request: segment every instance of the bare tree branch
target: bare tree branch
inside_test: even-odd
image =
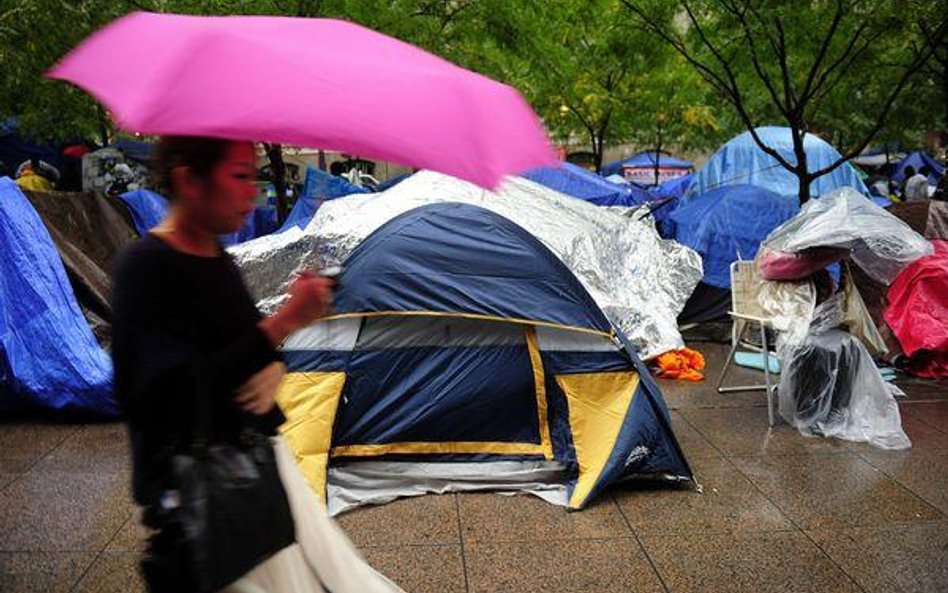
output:
[[[744,38],[746,41],[750,50],[751,61],[758,78],[762,81],[770,96],[773,102],[785,117],[789,118],[789,111],[790,107],[789,102],[783,102],[779,99],[777,91],[770,77],[763,68],[758,58],[758,52],[753,33],[752,28],[746,17],[746,3],[743,11],[733,2],[725,0],[721,2],[729,12],[737,18],[740,23]]]
[[[835,13],[828,29],[824,36],[816,57],[812,64],[801,94],[801,99],[805,102],[811,96],[810,93],[817,75],[827,55],[828,50],[832,40],[836,33],[843,18],[844,14],[843,4],[842,0],[837,0]],[[857,34],[853,36],[852,44],[859,35],[858,29]]]
[[[926,40],[926,46],[922,52],[916,55],[911,64],[905,71],[887,98],[882,109],[876,118],[875,123],[863,140],[853,147],[833,163],[813,173],[812,178],[817,178],[832,171],[848,160],[860,154],[882,128],[889,113],[896,99],[913,75],[917,73],[919,66],[927,61],[936,50],[940,44],[945,42],[948,37],[948,20],[943,20],[938,27],[932,37]]]

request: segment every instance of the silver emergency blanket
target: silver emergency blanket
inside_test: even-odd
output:
[[[851,249],[853,262],[875,280],[886,285],[890,284],[904,267],[923,256],[933,253],[933,246],[906,224],[851,187],[842,187],[822,197],[808,201],[796,216],[774,230],[762,244],[771,250],[793,253],[816,247],[830,247]]]
[[[416,174],[383,193],[348,196],[323,203],[305,230],[296,229],[246,242],[231,249],[260,308],[268,312],[281,302],[289,279],[298,271],[340,265],[369,234],[405,211],[429,204],[453,202],[475,205],[500,214],[528,231],[559,257],[584,286],[612,323],[626,334],[645,359],[684,346],[675,320],[703,273],[699,254],[673,241],[660,239],[651,219],[640,220],[569,197],[521,178],[509,178],[493,193],[466,182],[427,170]]]

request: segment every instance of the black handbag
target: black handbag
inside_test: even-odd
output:
[[[295,542],[295,527],[288,501],[279,476],[275,453],[268,437],[250,428],[244,429],[237,443],[208,443],[209,405],[205,397],[199,397],[196,437],[186,451],[171,454],[169,466],[171,488],[162,492],[156,505],[148,511],[152,516],[149,521],[160,529],[149,541],[149,547],[142,561],[142,571],[151,593],[212,593],[232,583],[272,555]]]

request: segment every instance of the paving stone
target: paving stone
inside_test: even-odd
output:
[[[98,551],[103,549],[127,519],[132,507],[129,485],[129,474],[114,473],[62,472],[51,471],[26,474],[0,492],[0,550],[11,551]]]
[[[140,553],[105,552],[95,561],[73,591],[73,593],[146,593],[146,586],[139,570]]]
[[[633,491],[617,489],[615,495],[621,509],[635,531],[640,534],[684,534],[787,530],[795,528],[772,503],[734,466],[722,459],[698,459],[690,461],[703,490],[702,494],[692,490],[658,490]]]
[[[859,587],[807,538],[799,531],[762,534],[663,536],[643,536],[643,544],[670,593],[861,593]]]
[[[835,455],[785,456],[735,458],[733,462],[779,509],[795,523],[804,528],[880,526],[894,523],[939,520],[944,516],[935,508],[923,501],[880,471],[854,454]]]
[[[601,496],[581,512],[572,512],[565,508],[548,503],[532,495],[507,496],[495,493],[465,493],[458,496],[464,543],[495,543],[511,541],[544,541],[554,539],[572,539],[614,537],[628,537],[632,534],[614,501],[608,496]]]
[[[360,507],[336,517],[338,523],[357,546],[415,545],[436,544],[460,544],[460,539],[456,505],[454,495],[425,495],[416,497],[401,499],[384,505]]]
[[[96,553],[68,552],[0,552],[0,593],[68,593],[95,558]]]
[[[121,472],[131,471],[131,457],[126,425],[119,423],[93,424],[82,427],[65,438],[62,443],[37,462],[35,469],[39,471],[49,471],[53,470],[68,471]]]
[[[599,593],[662,593],[662,586],[638,543],[632,538],[617,539],[571,540],[464,545],[468,576],[469,590],[473,593]]]
[[[18,473],[28,471],[31,466],[62,442],[65,438],[74,433],[80,428],[76,425],[48,424],[42,423],[13,422],[0,424],[0,473]]]
[[[687,460],[706,458],[721,458],[721,453],[715,449],[713,445],[688,423],[679,411],[675,410],[671,410],[670,415],[673,431],[685,455]]]
[[[899,407],[902,411],[943,432],[948,434],[948,398],[944,401],[936,403],[915,403],[907,402]],[[948,383],[941,388],[948,394]]]
[[[948,452],[915,448],[906,451],[890,452],[876,450],[866,453],[860,453],[861,457],[911,491],[948,515]]]
[[[119,530],[106,547],[106,551],[123,552],[143,552],[147,546],[147,538],[150,531],[141,524],[138,511],[133,511],[125,523]]]
[[[726,456],[740,456],[782,454],[840,453],[852,450],[852,443],[829,438],[807,437],[801,435],[797,429],[781,422],[772,428],[768,426],[766,408],[746,408],[744,409],[682,409],[681,413],[690,424]]]
[[[363,556],[369,564],[394,582],[405,591],[411,593],[466,593],[466,588],[461,546],[457,545],[445,545],[443,546],[408,546],[366,547],[361,550]]]
[[[948,590],[948,521],[886,529],[840,529],[812,531],[808,533],[830,557],[868,593],[943,593]]]

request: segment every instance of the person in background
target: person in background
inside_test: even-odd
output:
[[[939,201],[948,201],[948,171],[941,176],[941,177],[931,198],[932,200]]]
[[[911,167],[906,167],[906,177],[903,194],[905,201],[920,201],[928,199],[928,175],[930,171],[929,167],[924,166],[917,172]]]

